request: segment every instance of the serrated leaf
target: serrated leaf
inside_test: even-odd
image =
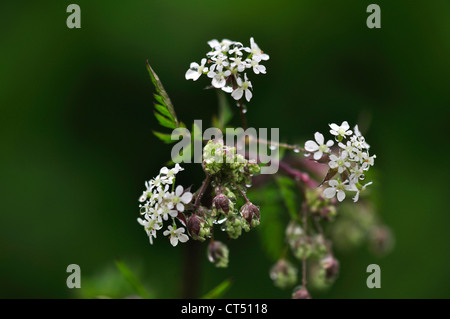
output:
[[[166,134],[155,131],[152,131],[154,135],[160,139],[162,141],[167,144],[171,144],[176,142],[176,140],[172,140],[171,137],[172,137],[171,134]]]
[[[171,114],[170,113],[163,105],[155,103],[154,105],[156,110],[164,116],[166,117],[175,123],[175,122]]]
[[[142,284],[134,274],[126,265],[126,264],[119,260],[115,260],[115,263],[120,272],[123,276],[130,284],[136,293],[137,294],[141,297],[147,299],[151,299],[152,297],[147,291]]]
[[[296,202],[296,192],[294,191],[295,185],[295,184],[290,178],[282,176],[276,178],[276,182],[278,186],[278,188],[283,199],[286,207],[292,219],[296,220],[298,217],[298,212]]]
[[[170,114],[175,124],[175,127],[178,127],[179,125],[177,117],[172,103],[158,76],[157,75],[151,67],[148,61],[147,60],[146,64],[148,72],[155,87],[157,93],[155,96],[156,99],[163,107],[165,107]],[[158,96],[157,98],[156,95]]]
[[[201,299],[217,299],[223,297],[226,292],[228,291],[231,286],[232,282],[233,282],[231,278],[227,279],[222,282],[217,286],[204,295]]]
[[[177,128],[176,123],[160,114],[155,111],[154,114],[156,118],[160,124],[161,125],[168,128],[173,129]]]

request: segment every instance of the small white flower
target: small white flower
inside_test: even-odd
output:
[[[356,147],[360,148],[364,148],[368,150],[370,147],[370,145],[365,142],[365,138],[364,138],[359,130],[358,125],[355,125],[354,130],[354,135],[351,139],[353,143],[358,145],[359,146],[353,145]]]
[[[345,190],[348,190],[349,185],[345,185],[348,183],[348,180],[342,183],[341,181],[334,180],[330,180],[328,183],[330,187],[326,188],[323,193],[325,197],[330,199],[334,197],[337,193],[337,198],[339,202],[342,202],[345,198],[346,197]]]
[[[158,175],[153,179],[153,183],[155,187],[158,187],[168,183],[167,177],[165,176]]]
[[[347,121],[343,121],[345,122],[342,122],[341,126],[339,126],[336,124],[335,123],[329,124],[330,128],[331,128],[330,133],[338,137],[345,137],[351,135],[352,135],[353,131],[349,130],[350,127]]]
[[[252,87],[250,80],[249,82],[247,76],[244,72],[244,82],[240,77],[238,78],[237,79],[237,83],[239,87],[235,90],[231,94],[234,99],[237,100],[241,99],[245,91],[245,97],[248,102],[252,97],[252,93],[250,90]]]
[[[246,61],[245,61],[248,68],[252,68],[255,74],[260,74],[258,73],[266,74],[266,68],[264,65],[260,65],[258,61],[254,60],[247,59]]]
[[[171,169],[170,170],[166,167],[161,168],[160,173],[166,175],[168,181],[170,181],[171,182],[167,184],[172,184],[173,180],[173,179],[177,173],[184,170],[177,162],[175,166],[175,167]]]
[[[207,72],[208,72],[208,67],[205,67],[206,61],[207,61],[206,58],[202,58],[200,66],[198,63],[194,62],[190,64],[190,68],[187,71],[185,75],[186,80],[187,80],[191,79],[195,81],[203,74]]]
[[[250,40],[250,48],[244,48],[244,50],[248,52],[252,55],[252,59],[258,62],[259,62],[262,60],[269,60],[269,55],[268,55],[264,53],[263,52],[255,42],[253,37],[251,37]]]
[[[151,200],[158,203],[161,203],[167,193],[168,189],[169,189],[169,185],[165,185],[163,189],[162,186],[160,186],[157,188],[157,192],[153,193]]]
[[[243,72],[245,70],[246,66],[246,65],[242,60],[242,58],[238,57],[236,58],[230,58],[231,61],[233,61],[230,66],[233,68],[237,68],[238,72]]]
[[[363,161],[362,166],[363,170],[369,170],[370,166],[373,166],[374,164],[374,160],[376,157],[376,155],[371,156],[369,157],[367,153],[367,157],[363,159]]]
[[[162,220],[158,217],[154,218],[146,214],[145,216],[145,220],[138,218],[137,219],[140,225],[144,226],[144,228],[149,238],[150,244],[153,244],[153,237],[156,238],[156,231],[162,228],[161,221]]]
[[[188,204],[192,201],[193,195],[192,193],[188,192],[184,192],[183,186],[179,185],[175,190],[175,193],[169,194],[166,195],[166,199],[169,200],[168,206],[170,210],[171,209],[175,207],[179,212],[183,212],[184,210],[184,204]]]
[[[338,173],[341,174],[345,169],[350,167],[352,165],[346,160],[348,153],[345,151],[344,150],[338,158],[335,154],[330,155],[330,158],[329,167],[333,169],[338,168]]]
[[[345,151],[346,151],[350,158],[352,158],[356,155],[353,153],[357,151],[357,150],[353,145],[351,141],[347,141],[347,144],[344,144],[341,142],[338,143],[338,146],[341,148]]]
[[[317,132],[314,135],[316,141],[308,140],[305,144],[305,149],[309,152],[314,152],[314,158],[315,160],[319,160],[323,155],[323,153],[329,153],[330,151],[330,147],[333,146],[334,142],[332,140],[328,140],[325,145],[324,141],[324,137],[321,133]]]
[[[359,199],[360,192],[364,191],[365,190],[367,186],[371,185],[374,182],[370,182],[366,184],[361,187],[361,190],[356,189],[356,193],[354,197],[352,198],[354,202],[357,202]]]
[[[207,74],[209,76],[208,77],[212,78],[212,85],[217,88],[221,88],[225,86],[226,82],[226,78],[231,74],[231,71],[227,70],[225,72],[221,71],[217,72],[211,71]]]
[[[157,214],[163,218],[164,220],[168,220],[169,215],[170,216],[174,218],[177,217],[178,213],[178,211],[173,209],[172,210],[173,206],[172,204],[171,206],[169,202],[166,206],[166,204],[162,204],[162,205],[157,204],[156,209]]]
[[[167,231],[166,229],[163,233],[164,236],[169,236],[170,240],[170,242],[174,247],[178,244],[178,240],[179,241],[183,243],[188,241],[189,237],[185,234],[184,233],[185,229],[183,227],[177,228],[173,228],[170,224]]]
[[[208,42],[213,51],[207,53],[207,56],[212,57],[225,53],[229,51],[230,47],[233,43],[234,42],[227,39],[223,39],[220,43],[218,40],[215,39]]]
[[[211,58],[214,63],[211,65],[210,70],[212,71],[216,71],[217,68],[217,72],[221,72],[223,69],[223,67],[227,67],[229,64],[229,62],[227,60],[227,56],[223,55],[224,54],[220,54],[216,57],[213,57]]]
[[[242,56],[243,53],[241,51],[243,48],[243,44],[239,42],[233,42],[234,48],[229,50],[228,53],[230,54],[234,54],[240,56]]]

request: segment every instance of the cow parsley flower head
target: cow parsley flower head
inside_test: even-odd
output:
[[[253,36],[250,40],[250,46],[246,47],[242,43],[225,39],[221,41],[214,39],[207,42],[211,49],[206,55],[207,59],[203,58],[200,64],[193,62],[185,75],[186,79],[196,81],[202,74],[206,74],[211,80],[211,86],[215,88],[222,89],[225,93],[230,93],[235,100],[241,100],[244,96],[247,101],[250,101],[253,95],[250,89],[253,89],[251,82],[247,77],[246,71],[251,68],[254,74],[266,74],[266,67],[260,62],[269,60],[269,55],[263,52],[255,42]]]
[[[359,130],[358,126],[355,126],[353,130],[350,130],[350,126],[346,120],[340,125],[334,124],[329,124],[330,128],[330,133],[335,137],[338,142],[338,147],[332,150],[331,147],[335,144],[331,139],[326,143],[323,135],[317,131],[315,134],[315,141],[307,140],[304,147],[308,155],[314,153],[313,159],[317,161],[323,157],[323,154],[327,154],[329,171],[323,184],[327,183],[328,187],[324,189],[323,193],[325,197],[330,199],[336,196],[339,201],[343,201],[346,197],[346,192],[355,192],[353,199],[355,202],[359,200],[360,194],[373,182],[369,182],[363,185],[361,183],[365,178],[365,174],[374,164],[376,155],[370,155],[369,150],[370,146],[366,143],[365,139]],[[348,138],[344,144],[343,140],[344,138]]]
[[[179,185],[175,189],[175,180],[178,173],[184,170],[178,163],[174,168],[163,167],[158,175],[149,181],[145,182],[146,188],[139,200],[142,204],[139,205],[141,214],[144,218],[138,218],[138,223],[144,227],[150,242],[152,244],[158,230],[162,229],[164,221],[171,220],[173,226],[169,226],[169,232],[174,232],[170,237],[170,243],[174,246],[179,242],[183,242],[187,241],[187,235],[183,234],[184,228],[176,228],[176,218],[184,223],[184,219],[180,215],[186,210],[186,206],[192,202],[193,194]]]

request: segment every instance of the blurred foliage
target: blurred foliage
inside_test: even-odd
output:
[[[340,254],[341,273],[333,288],[316,296],[327,298],[450,298],[448,246],[450,235],[446,228],[450,221],[447,205],[447,133],[450,98],[448,91],[450,68],[450,2],[442,0],[416,2],[380,0],[383,28],[372,31],[365,26],[367,1],[354,0],[342,1],[200,1],[142,1],[114,2],[78,0],[82,13],[82,29],[70,30],[65,26],[68,1],[2,2],[0,49],[1,71],[0,76],[0,203],[0,297],[26,297],[57,298],[78,297],[80,293],[66,288],[66,266],[75,263],[81,266],[82,289],[93,289],[81,297],[101,295],[119,297],[135,294],[114,266],[115,256],[137,260],[142,263],[141,281],[163,298],[181,296],[182,266],[188,245],[172,248],[167,241],[157,239],[152,248],[137,221],[138,199],[146,179],[154,175],[170,157],[170,148],[151,134],[159,125],[153,115],[154,89],[145,67],[147,58],[163,83],[177,111],[177,117],[187,124],[197,119],[209,120],[217,112],[217,95],[211,90],[201,90],[205,82],[187,82],[183,76],[190,63],[201,58],[211,38],[227,38],[246,41],[252,36],[271,57],[267,64],[267,74],[253,81],[254,95],[247,114],[249,125],[256,127],[279,127],[281,136],[291,142],[309,139],[315,131],[326,131],[328,123],[344,121],[358,124],[377,155],[378,182],[374,184],[375,208],[396,236],[395,252],[382,259],[362,249]],[[202,254],[200,296],[231,276],[235,281],[225,297],[236,298],[284,298],[290,296],[273,286],[268,274],[277,246],[267,255],[261,249],[259,232],[249,232],[237,241],[229,241],[230,264],[228,269],[215,269]],[[372,263],[380,264],[382,272],[382,289],[367,289],[365,268]],[[272,204],[262,210],[261,230],[284,213],[284,206]],[[202,177],[201,168],[186,164],[186,172],[178,182],[199,187]],[[281,229],[273,227],[273,234],[278,237]],[[107,273],[93,280],[106,267]],[[234,115],[232,122],[238,124],[239,117]]]

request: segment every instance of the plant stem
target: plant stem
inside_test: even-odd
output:
[[[244,106],[241,99],[237,101],[237,103],[239,107],[241,119],[244,131],[246,131],[248,127],[246,118]]]
[[[281,143],[277,142],[269,141],[263,139],[257,138],[256,141],[261,144],[263,144],[280,147],[280,148],[291,149],[289,150],[299,151],[307,153],[307,151],[303,148],[299,146],[295,145],[285,144],[287,143]],[[248,137],[251,139],[253,139],[252,135]]]
[[[232,183],[235,187],[241,194],[248,204],[249,202],[250,204],[250,200],[247,197],[246,195],[236,183],[232,182]]]
[[[201,199],[205,192],[208,185],[209,185],[210,180],[210,176],[211,175],[207,174],[205,180],[204,180],[197,196],[194,203],[194,212],[196,211],[199,206],[201,202]]]
[[[198,290],[200,282],[201,272],[201,256],[202,246],[200,242],[193,240],[189,240],[187,243],[184,257],[183,266],[183,279],[182,283],[181,292],[182,298],[198,298]]]
[[[307,276],[306,265],[306,254],[304,254],[302,258],[302,284],[303,288],[306,288],[307,281],[306,276]],[[306,235],[307,231],[307,206],[305,202],[303,202],[302,207],[302,211],[303,229]]]

